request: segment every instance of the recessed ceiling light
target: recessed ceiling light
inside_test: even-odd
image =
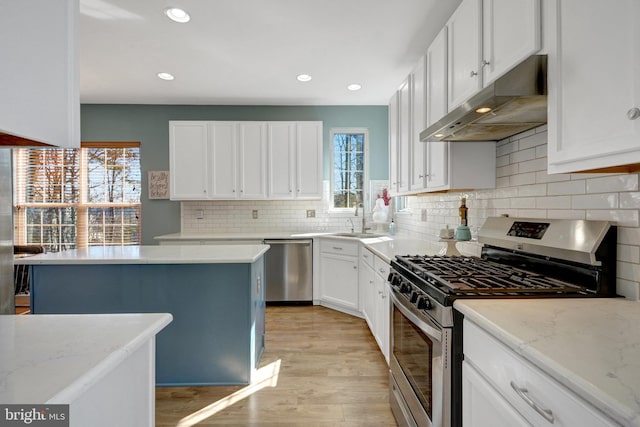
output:
[[[296,77],[298,81],[303,82],[308,82],[312,80],[312,76],[311,76],[307,74],[301,74]]]
[[[171,74],[166,72],[159,72],[157,75],[160,79],[170,81],[170,80],[174,80],[175,77]]]
[[[491,109],[490,107],[481,107],[475,110],[478,113],[483,114],[488,112],[492,110]]]
[[[348,90],[353,91],[357,91],[361,89],[363,87],[359,84],[355,83],[351,84],[350,83],[347,87]]]
[[[190,16],[184,9],[174,7],[170,7],[165,9],[164,14],[170,19],[175,22],[181,23],[185,23],[190,21]]]

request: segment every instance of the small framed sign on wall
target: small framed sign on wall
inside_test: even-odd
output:
[[[169,171],[148,171],[148,199],[169,199]]]

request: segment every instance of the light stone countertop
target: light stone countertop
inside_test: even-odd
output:
[[[34,255],[34,256],[15,259],[13,264],[37,264],[41,265],[66,264],[202,264],[225,263],[252,263],[256,261],[269,249],[269,245],[252,245],[236,244],[234,245],[172,245],[164,246],[160,245],[140,246],[108,247],[94,247]]]
[[[625,426],[640,426],[640,303],[623,299],[564,299],[512,299],[457,300],[454,304],[455,308],[517,353],[612,418]]]
[[[160,241],[170,241],[195,240],[199,241],[212,240],[252,240],[275,239],[304,238],[312,238],[327,235],[334,234],[334,232],[302,232],[280,231],[273,231],[269,232],[246,232],[242,233],[234,232],[231,233],[227,232],[193,233],[183,233],[181,232],[156,236],[153,239]]]
[[[152,314],[47,315],[0,315],[0,401],[5,404],[44,403],[68,403],[74,400],[172,321],[172,314],[158,313]]]

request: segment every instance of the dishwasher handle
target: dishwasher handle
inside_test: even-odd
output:
[[[269,245],[274,244],[272,245],[286,244],[307,245],[311,245],[312,241],[313,240],[303,239],[289,239],[291,240],[283,239],[272,239],[270,240],[264,240],[263,243]]]

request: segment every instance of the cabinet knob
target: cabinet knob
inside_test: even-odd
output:
[[[627,113],[627,116],[629,120],[635,120],[639,118],[640,118],[640,108],[636,107],[629,109]]]
[[[478,73],[477,72],[472,70],[470,73],[470,77],[472,78],[478,75]]]
[[[357,269],[357,266],[354,265],[353,268],[354,270]]]
[[[482,63],[483,67],[486,66],[490,65],[490,61],[489,61],[485,59],[483,59]]]

